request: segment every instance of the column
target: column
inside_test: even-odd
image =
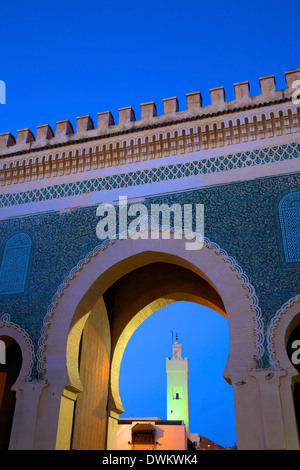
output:
[[[43,388],[47,385],[43,382],[27,382],[19,385],[17,389],[15,389],[16,393],[16,403],[12,428],[10,441],[9,450],[32,450],[34,446],[34,441],[36,429],[37,419],[40,398]]]
[[[256,379],[259,389],[264,432],[265,450],[279,450],[286,449],[286,445],[284,427],[282,408],[281,404],[279,386],[280,388],[280,378],[287,374],[282,370],[258,370],[252,372],[251,375]]]

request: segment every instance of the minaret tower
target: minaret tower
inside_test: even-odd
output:
[[[172,344],[173,358],[166,358],[167,386],[167,420],[183,420],[185,424],[187,433],[189,436],[189,405],[188,382],[188,377],[189,373],[188,368],[188,362],[187,358],[183,359],[182,356],[182,345],[179,343],[177,333],[176,336],[176,340]]]

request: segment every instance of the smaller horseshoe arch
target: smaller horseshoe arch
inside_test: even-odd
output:
[[[4,450],[10,448],[11,441],[15,439],[18,425],[14,426],[15,416],[19,398],[16,392],[22,389],[24,383],[30,379],[32,368],[34,355],[32,342],[26,332],[16,324],[10,321],[10,315],[3,315],[0,319],[0,342],[3,347],[0,364],[0,419],[1,423],[0,432],[0,449]]]
[[[299,449],[300,421],[300,401],[299,397],[300,393],[300,380],[299,369],[293,363],[291,359],[289,344],[294,332],[300,328],[300,295],[297,295],[283,304],[280,309],[276,312],[268,328],[267,337],[270,362],[274,370],[280,371],[281,375],[280,388],[280,397],[282,405],[282,413],[284,430],[288,448],[293,449]]]

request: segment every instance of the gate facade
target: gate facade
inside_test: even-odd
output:
[[[38,125],[36,135],[29,129],[20,130],[15,138],[10,132],[0,134],[0,341],[17,343],[22,353],[22,365],[13,387],[15,402],[9,444],[9,449],[115,449],[118,417],[123,410],[118,388],[118,379],[122,356],[129,338],[144,319],[166,304],[179,300],[188,300],[210,306],[229,319],[230,349],[224,376],[234,389],[238,449],[299,449],[296,386],[300,376],[286,349],[289,337],[300,323],[300,193],[299,184],[300,130],[300,107],[297,91],[300,69],[285,73],[287,89],[276,91],[274,75],[260,78],[261,95],[250,96],[249,82],[234,83],[235,100],[226,101],[223,87],[210,89],[211,104],[202,107],[201,92],[187,93],[187,109],[181,111],[176,97],[164,99],[164,115],[157,115],[155,103],[142,103],[140,120],[131,107],[120,109],[117,124],[110,112],[99,112],[96,126],[90,116],[78,117],[75,133],[70,120],[57,121],[55,134],[49,125]],[[117,206],[121,196],[131,206],[135,204],[151,209],[152,205],[202,205],[204,209],[204,236],[202,249],[187,249],[185,238],[174,222],[171,237],[164,237],[164,226],[158,226],[156,237],[129,234],[100,240],[96,230],[99,223],[99,205]]]

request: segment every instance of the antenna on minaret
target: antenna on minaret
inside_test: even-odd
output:
[[[172,345],[174,341],[173,338],[173,331],[171,329],[172,337]]]

